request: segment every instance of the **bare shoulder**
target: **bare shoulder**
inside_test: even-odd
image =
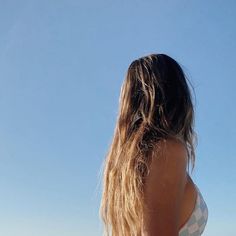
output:
[[[170,156],[174,156],[171,154],[175,154],[179,156],[185,156],[187,155],[187,151],[185,146],[181,141],[174,139],[169,139],[171,138],[162,140],[155,145],[154,146],[154,152],[156,151],[158,154],[160,151],[165,153],[166,154],[168,153],[172,155]]]
[[[181,174],[179,173],[185,170],[186,172],[187,160],[188,160],[186,148],[184,144],[177,140],[171,139],[161,140],[157,145],[154,146],[152,160],[151,165],[150,167],[153,173],[150,174],[156,174],[158,178],[166,178],[170,179],[176,177],[175,175]]]
[[[145,191],[144,193],[146,205],[146,223],[147,235],[159,234],[162,235],[177,235],[178,231],[181,201],[182,200],[187,179],[186,164],[187,166],[187,152],[185,146],[179,141],[168,139],[160,142],[154,149],[152,160],[149,173],[146,178],[145,185]]]

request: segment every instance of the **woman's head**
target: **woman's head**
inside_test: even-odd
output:
[[[164,54],[151,54],[135,60],[130,64],[124,81],[122,85],[119,101],[119,111],[113,139],[106,157],[104,169],[104,187],[100,212],[106,227],[111,226],[112,235],[121,236],[131,235],[136,236],[141,235],[143,214],[142,208],[144,204],[143,199],[143,189],[145,177],[148,173],[148,171],[153,152],[159,141],[170,138],[179,140],[185,145],[188,152],[188,166],[191,159],[193,170],[195,160],[194,143],[196,136],[193,129],[194,121],[194,112],[191,93],[189,89],[185,75],[180,65],[172,58]]]
[[[121,90],[120,101],[119,125],[127,131],[123,137],[123,141],[126,142],[128,137],[137,131],[141,124],[145,125],[148,132],[154,135],[154,138],[166,138],[172,136],[178,138],[187,143],[190,139],[189,135],[193,134],[194,116],[194,111],[192,101],[191,93],[188,86],[185,74],[179,64],[172,58],[164,54],[151,54],[135,60],[130,64]]]

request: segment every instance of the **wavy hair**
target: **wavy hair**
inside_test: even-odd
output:
[[[99,214],[105,226],[104,235],[121,236],[141,236],[143,227],[144,205],[144,191],[145,178],[149,172],[150,165],[154,152],[157,156],[156,148],[159,142],[168,138],[173,138],[179,140],[186,146],[188,155],[188,169],[191,160],[193,171],[195,160],[195,143],[197,136],[193,129],[194,123],[194,110],[192,102],[192,96],[187,81],[189,82],[180,65],[172,58],[165,54],[149,54],[133,61],[128,68],[125,78],[121,88],[119,100],[119,110],[113,138],[103,163],[103,187],[102,196],[100,204]]]

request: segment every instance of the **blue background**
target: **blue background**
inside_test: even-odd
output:
[[[156,1],[152,0],[86,1],[48,1],[44,0],[4,1],[0,0],[0,198],[0,235],[9,236],[70,236],[81,235],[92,236],[101,235],[102,225],[98,217],[101,189],[99,182],[101,165],[112,138],[118,107],[118,99],[122,82],[129,64],[134,59],[150,53],[167,53],[180,63],[194,87],[196,96],[195,106],[196,112],[196,130],[198,137],[196,164],[192,177],[201,190],[209,209],[209,217],[204,236],[236,235],[235,223],[236,219],[236,173],[235,169],[236,159],[235,138],[236,132],[235,89],[236,85],[235,74],[236,35],[235,18],[236,2],[232,0],[222,1],[214,0],[204,1],[174,0]]]

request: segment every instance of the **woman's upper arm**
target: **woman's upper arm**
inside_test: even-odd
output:
[[[151,163],[149,175],[146,178],[144,195],[147,208],[144,211],[144,236],[178,236],[181,204],[187,179],[186,169],[187,161],[187,153],[185,147],[181,144],[171,140],[168,140],[163,143],[167,145],[161,145],[161,152],[158,152]]]

